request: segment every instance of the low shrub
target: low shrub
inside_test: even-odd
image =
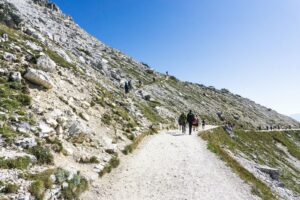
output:
[[[17,193],[17,192],[19,188],[19,186],[13,183],[9,183],[5,185],[4,188],[3,190],[2,188],[2,192],[7,194],[10,193]]]
[[[44,196],[45,190],[45,186],[43,182],[44,181],[38,180],[33,182],[32,183],[29,188],[29,192],[38,200],[42,200]]]
[[[104,176],[106,173],[110,173],[113,168],[117,168],[119,166],[120,162],[120,161],[117,155],[114,155],[110,160],[105,166],[101,172],[99,174],[100,177]]]
[[[27,157],[18,157],[14,159],[8,159],[0,158],[0,168],[5,169],[21,169],[19,170],[27,169],[31,162],[29,157],[25,156]]]
[[[53,156],[49,149],[50,148],[44,147],[43,147],[40,145],[33,147],[28,151],[37,158],[37,162],[40,164],[53,164],[53,160],[54,160]]]
[[[62,191],[62,197],[67,200],[75,200],[79,199],[80,194],[87,190],[88,188],[88,181],[84,178],[79,175],[79,172],[76,176],[75,174],[74,176],[71,180],[67,181],[68,185],[68,187],[63,188]]]

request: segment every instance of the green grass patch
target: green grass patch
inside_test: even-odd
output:
[[[150,122],[155,123],[163,122],[165,120],[160,116],[159,115],[159,114],[155,112],[153,108],[145,103],[138,103],[140,104],[136,104],[136,105],[144,116],[150,121]]]
[[[23,170],[27,169],[31,162],[30,158],[26,156],[24,157],[17,157],[13,159],[8,159],[0,158],[0,168],[5,169],[18,169]]]
[[[17,193],[17,192],[19,188],[19,186],[17,184],[13,183],[6,183],[0,182],[0,187],[3,187],[2,191],[1,189],[0,192],[7,194],[13,193]]]
[[[271,199],[271,191],[268,192],[267,185],[259,181],[253,176],[230,156],[225,149],[237,154],[241,152],[251,160],[261,165],[265,165],[276,168],[280,170],[280,181],[288,188],[300,195],[300,188],[296,181],[300,179],[300,171],[292,165],[287,159],[288,155],[280,148],[275,144],[280,143],[286,147],[289,153],[296,158],[299,159],[300,150],[295,143],[295,138],[297,138],[300,133],[296,131],[284,132],[256,132],[254,131],[246,132],[242,130],[235,130],[235,139],[230,138],[228,134],[221,127],[212,131],[201,133],[202,138],[208,141],[208,149],[220,156],[242,179],[247,181],[254,188],[253,191],[259,191],[260,196],[264,199]]]
[[[49,49],[47,49],[46,52],[49,57],[58,65],[65,68],[75,70],[73,71],[77,71],[77,67],[73,64],[68,62],[63,58],[60,56],[55,52]]]
[[[112,157],[109,161],[104,167],[103,169],[99,174],[100,177],[102,177],[106,174],[111,172],[112,170],[113,169],[118,167],[120,163],[120,161],[117,155],[117,154],[113,156]]]

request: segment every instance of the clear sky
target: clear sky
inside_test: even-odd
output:
[[[300,0],[294,0],[83,0],[54,0],[62,9],[65,13],[70,14],[79,25],[108,45],[118,49],[131,56],[150,65],[161,73],[167,71],[180,79],[214,86],[218,88],[227,88],[233,92],[249,98],[261,104],[274,109],[284,114],[300,113]]]

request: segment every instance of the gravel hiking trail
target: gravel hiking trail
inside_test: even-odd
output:
[[[95,181],[91,186],[89,191],[83,194],[81,199],[90,200],[186,200],[246,200],[259,199],[251,194],[251,187],[243,181],[227,167],[225,163],[217,158],[217,156],[208,150],[206,142],[196,135],[181,134],[177,129],[173,131],[166,131],[156,135],[147,137],[134,152],[133,154],[122,158],[120,166],[109,174]],[[215,128],[207,125],[206,129]]]

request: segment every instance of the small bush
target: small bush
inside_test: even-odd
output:
[[[93,156],[87,160],[83,160],[82,157],[79,162],[84,164],[99,163],[99,161],[96,156]]]
[[[42,181],[44,186],[48,189],[49,187],[50,189],[53,184],[52,181],[50,177],[54,172],[56,170],[52,169],[48,169],[44,171],[36,174],[26,174],[23,178],[27,180],[38,181]]]
[[[58,168],[55,173],[56,181],[56,182],[61,184],[62,183],[65,181],[66,181],[70,174],[69,172],[61,168]]]
[[[36,181],[35,181],[31,184],[29,188],[29,192],[38,200],[42,200],[44,196],[45,188],[45,186],[43,182],[44,181],[38,180]]]
[[[132,134],[127,134],[129,135],[126,135],[128,139],[133,141],[135,138],[136,137]]]
[[[113,168],[117,168],[119,166],[120,162],[120,161],[117,155],[113,156],[103,169],[99,174],[100,177],[104,176],[106,173],[110,173]]]
[[[16,98],[23,106],[27,106],[31,105],[31,102],[32,100],[30,96],[25,94],[19,94]]]
[[[52,144],[51,147],[51,148],[54,152],[59,153],[63,152],[64,150],[62,142],[57,138],[53,139],[55,140],[49,140],[51,139],[47,138],[47,142],[51,144]]]
[[[90,159],[90,163],[99,163],[99,161],[96,156],[92,156]]]
[[[0,135],[7,140],[6,141],[6,142],[11,143],[15,137],[16,136],[16,132],[15,132],[8,127],[7,126],[3,126],[5,127],[0,128]]]
[[[30,153],[34,155],[36,157],[39,164],[53,164],[53,160],[54,160],[53,156],[49,149],[50,148],[43,147],[39,145],[34,147],[33,146],[30,150]]]
[[[10,193],[17,193],[17,192],[19,188],[19,186],[13,183],[7,183],[9,184],[5,185],[4,190],[3,188],[2,192],[7,194]]]
[[[110,115],[111,114],[105,113],[102,118],[103,119],[101,119],[104,124],[109,125],[111,124],[112,119]]]
[[[72,179],[67,182],[68,183],[68,187],[62,189],[62,197],[67,200],[72,200],[77,199],[75,200],[79,199],[80,194],[87,190],[88,188],[88,181],[84,178],[77,174]]]

